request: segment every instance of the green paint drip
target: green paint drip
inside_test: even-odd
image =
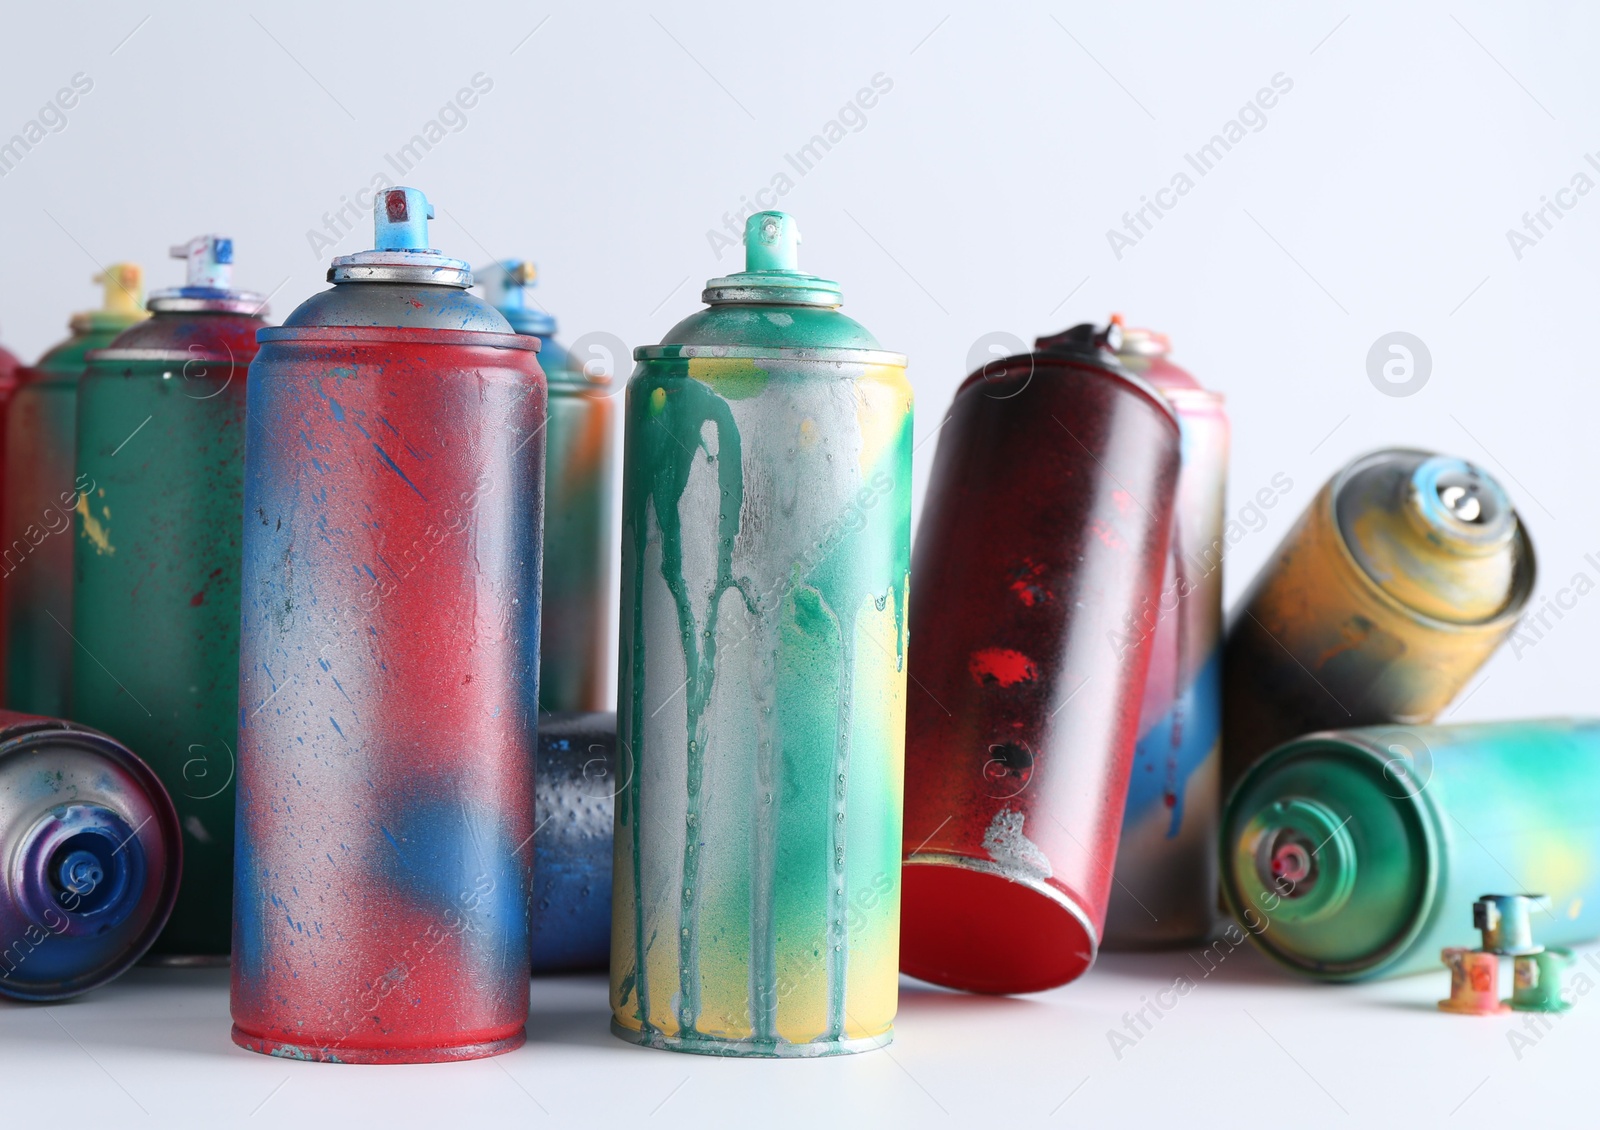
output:
[[[651,505],[662,533],[661,573],[675,601],[688,679],[685,688],[687,814],[684,841],[679,950],[681,989],[678,1007],[680,1029],[686,1035],[695,1033],[701,1008],[698,945],[699,859],[702,773],[706,735],[702,719],[714,684],[718,611],[722,594],[735,586],[730,562],[743,499],[742,454],[739,433],[727,404],[698,381],[666,377],[652,386],[640,385],[630,402],[641,447],[641,466],[628,468],[628,478],[643,477],[642,489],[631,490],[630,515],[636,532],[645,530]],[[705,627],[698,628],[683,567],[683,534],[679,506],[700,452],[716,467],[721,496],[716,553],[716,579],[708,599]],[[641,712],[646,657],[641,622],[635,641],[635,705]],[[647,1001],[648,977],[644,946],[640,945],[638,979],[641,1002]],[[642,616],[644,569],[636,569],[636,619]],[[716,431],[716,452],[707,445],[702,431],[707,423]],[[635,900],[642,907],[644,900],[636,853]]]

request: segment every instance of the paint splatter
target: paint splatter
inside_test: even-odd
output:
[[[1027,608],[1047,603],[1054,595],[1041,581],[1046,570],[1044,565],[1036,562],[1030,557],[1024,557],[1021,563],[1012,570],[1009,588]]]
[[[1037,668],[1033,661],[1021,653],[1011,649],[989,648],[973,653],[969,661],[969,670],[975,681],[981,684],[997,684],[1001,687],[1008,687],[1025,682],[1031,682],[1037,678]]]

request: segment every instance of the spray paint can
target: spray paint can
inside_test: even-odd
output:
[[[1428,723],[1457,695],[1513,628],[1534,587],[1535,559],[1531,542],[1504,489],[1482,469],[1457,458],[1398,448],[1372,453],[1349,464],[1323,487],[1249,588],[1228,628],[1224,658],[1224,789],[1230,788],[1253,761],[1277,744],[1313,730],[1391,722]]]
[[[1202,388],[1196,379],[1169,359],[1170,341],[1162,333],[1134,328],[1124,331],[1117,359],[1171,402],[1181,426],[1182,462],[1175,498],[1172,532],[1151,643],[1150,665],[1106,921],[1104,945],[1111,950],[1187,944],[1206,939],[1215,929],[1217,881],[1216,840],[1220,815],[1222,618],[1225,489],[1230,428],[1220,393]]]
[[[617,796],[611,975],[614,1033],[646,1046],[723,1055],[809,1057],[867,1050],[889,1043],[896,1009],[912,409],[904,356],[883,351],[864,327],[839,312],[839,286],[797,270],[798,231],[791,216],[763,211],[746,220],[746,271],[710,281],[701,298],[710,306],[674,326],[661,345],[639,348],[626,404],[619,733],[627,784]]]
[[[538,728],[539,757],[536,775],[536,816],[538,832],[534,840],[534,904],[532,930],[532,967],[535,974],[606,969],[610,950],[614,796],[622,784],[616,752],[616,717],[609,713],[541,715]]]
[[[19,358],[0,346],[0,521],[3,521],[3,511],[5,503],[5,490],[3,478],[5,432],[4,423],[12,396],[20,384],[18,373],[22,367]],[[5,687],[8,644],[8,627],[6,619],[6,603],[0,600],[0,688]]]
[[[150,318],[120,333],[106,349],[91,351],[79,387],[76,468],[85,490],[77,495],[78,538],[74,553],[70,698],[72,717],[126,742],[157,774],[174,800],[185,835],[183,882],[177,905],[150,956],[173,962],[220,959],[228,953],[232,873],[239,605],[238,586],[246,374],[265,311],[262,296],[232,289],[233,241],[207,234],[171,251],[187,263],[187,284],[150,295]]]
[[[0,996],[39,1001],[64,999],[108,983],[134,964],[155,940],[173,907],[180,879],[182,843],[176,812],[157,776],[123,745],[101,733],[60,720],[0,711],[0,844],[5,845],[6,865],[0,876]]]
[[[19,371],[20,385],[5,416],[3,523],[0,533],[0,590],[7,630],[5,703],[9,708],[34,715],[65,716],[72,659],[73,514],[89,483],[76,477],[76,434],[78,383],[89,351],[104,348],[120,333],[144,319],[142,269],[133,263],[114,264],[93,279],[104,286],[103,308],[74,314],[69,323],[72,336],[47,351],[34,366]]]
[[[304,302],[280,328],[264,330],[250,377],[242,586],[239,825],[232,995],[235,1043],[261,1053],[338,1062],[434,1062],[488,1056],[521,1046],[527,1012],[537,686],[537,639],[545,390],[534,339],[513,334],[505,319],[473,294],[469,265],[428,247],[430,204],[416,188],[392,188],[375,199],[376,249],[334,259],[327,289]]]
[[[548,378],[549,400],[546,450],[543,578],[540,617],[540,709],[549,712],[601,711],[605,706],[605,665],[608,658],[608,603],[612,549],[612,505],[614,450],[614,411],[609,376],[588,373],[554,339],[556,320],[536,304],[531,292],[537,275],[533,262],[506,259],[478,275],[490,300],[516,331],[540,339],[539,361]]]
[[[902,970],[925,980],[965,990],[1002,993],[1041,990],[1073,980],[1092,964],[1101,938],[1145,685],[1180,464],[1179,422],[1167,400],[1115,361],[1116,329],[1084,325],[1038,342],[1034,352],[989,363],[960,386],[942,427],[918,536],[908,739]]]
[[[1270,956],[1295,972],[1322,979],[1344,981],[1435,969],[1441,948],[1478,946],[1473,906],[1484,892],[1511,886],[1548,895],[1533,914],[1532,929],[1542,944],[1570,945],[1600,936],[1600,721],[1550,720],[1440,726],[1375,726],[1310,734],[1279,747],[1248,770],[1225,804],[1222,833],[1223,892],[1238,921],[1203,956],[1213,966],[1248,936]]]

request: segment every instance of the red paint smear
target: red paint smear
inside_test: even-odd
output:
[[[1096,537],[1111,549],[1120,551],[1127,549],[1126,545],[1116,531],[1101,518],[1094,518],[1090,524],[1090,528]]]
[[[1043,566],[1035,562],[1030,558],[1024,558],[1021,564],[1011,572],[1012,580],[1009,587],[1028,608],[1050,600],[1053,594],[1037,580],[1045,571]]]
[[[203,604],[205,594],[203,589],[194,594],[189,602],[191,607],[197,607]]]
[[[989,648],[973,653],[969,661],[969,669],[975,681],[981,684],[991,682],[1007,687],[1023,682],[1033,681],[1037,676],[1037,669],[1033,661],[1021,653],[1014,650],[998,648]]]
[[[1118,510],[1119,514],[1126,515],[1135,501],[1127,491],[1120,489],[1116,489],[1111,492],[1111,497]]]

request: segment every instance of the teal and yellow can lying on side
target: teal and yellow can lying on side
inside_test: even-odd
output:
[[[1543,893],[1532,931],[1541,943],[1564,946],[1600,937],[1600,720],[1554,719],[1444,726],[1375,726],[1310,734],[1276,748],[1245,774],[1225,806],[1221,842],[1224,893],[1240,924],[1266,953],[1295,972],[1326,980],[1351,980],[1435,970],[1443,947],[1478,945],[1472,904],[1487,892],[1508,889]]]
[[[769,211],[751,217],[746,228],[747,271],[708,283],[705,309],[678,324],[660,345],[638,349],[626,403],[618,737],[624,785],[616,796],[611,976],[614,1033],[646,1046],[722,1055],[813,1057],[887,1045],[897,1004],[913,401],[902,355],[885,352],[864,328],[839,312],[839,286],[796,270],[797,233],[789,216]]]

